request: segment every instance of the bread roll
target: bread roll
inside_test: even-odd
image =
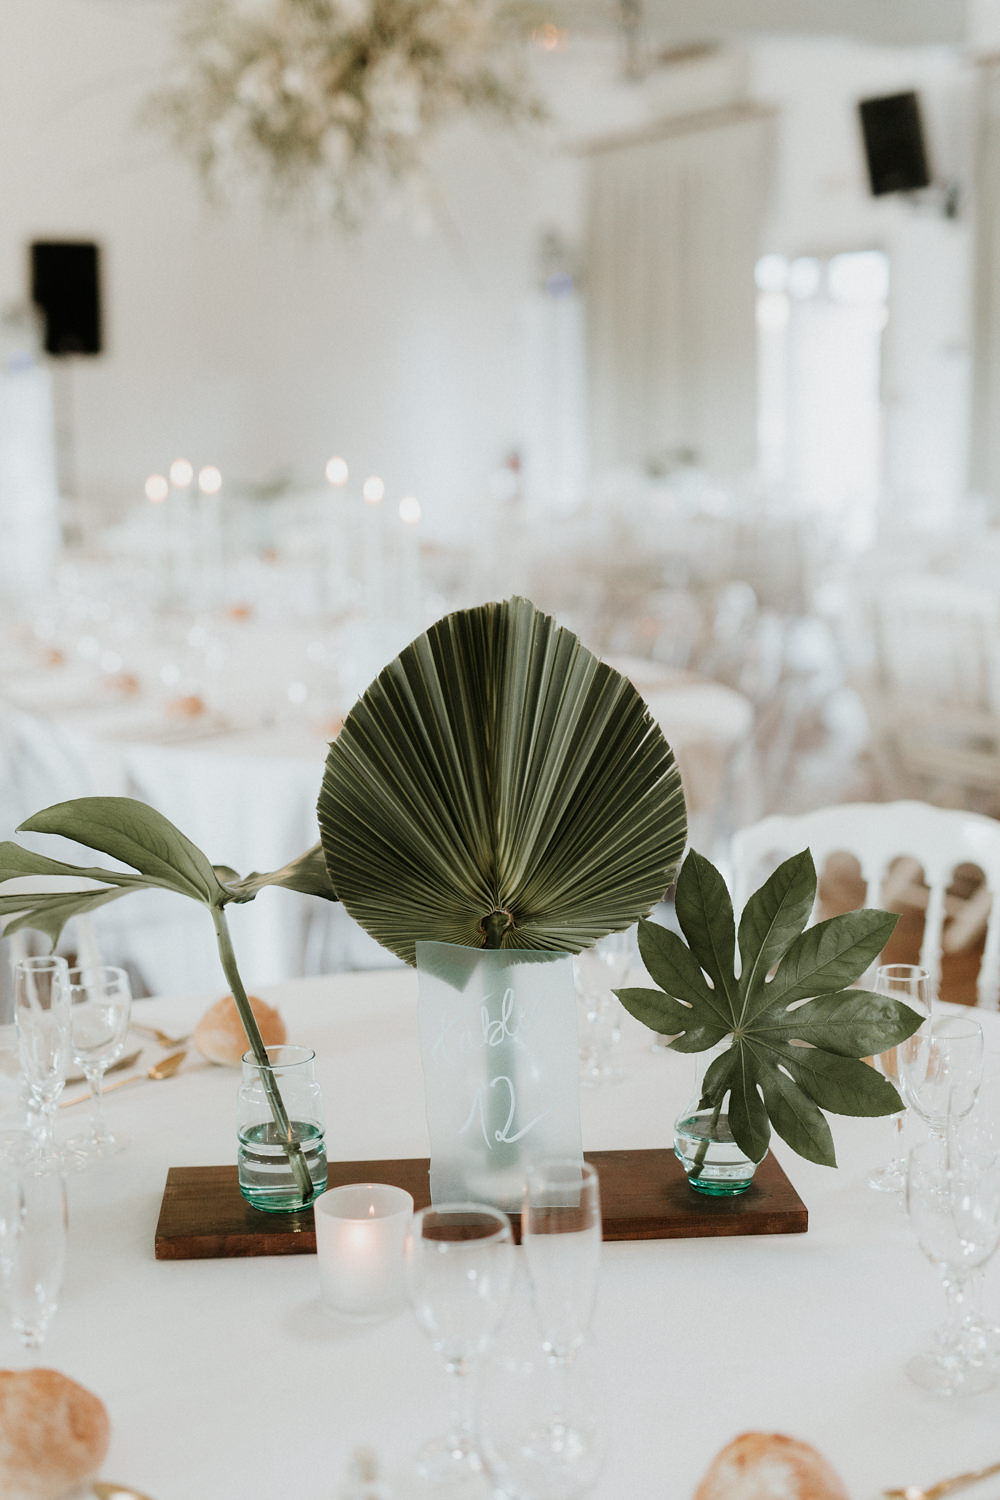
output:
[[[850,1500],[842,1481],[819,1452],[809,1445],[783,1435],[752,1432],[740,1435],[717,1455],[697,1490],[693,1500]]]
[[[0,1370],[0,1494],[7,1500],[63,1500],[97,1475],[106,1455],[110,1438],[110,1424],[105,1405],[86,1389],[55,1370],[41,1368],[24,1371]]]
[[[233,996],[227,995],[211,1006],[197,1025],[193,1037],[195,1047],[208,1061],[221,1065],[238,1067],[249,1046]],[[281,1045],[287,1038],[286,1026],[278,1010],[256,996],[249,996],[250,1006],[258,1025],[265,1046]]]

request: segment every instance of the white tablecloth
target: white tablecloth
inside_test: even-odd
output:
[[[108,1404],[115,1430],[105,1473],[163,1500],[331,1500],[355,1447],[370,1442],[391,1467],[444,1427],[449,1392],[435,1356],[408,1312],[383,1325],[343,1330],[321,1311],[313,1257],[157,1263],[153,1254],[154,1231],[167,1167],[235,1161],[235,1073],[195,1062],[168,1084],[142,1083],[107,1096],[110,1124],[133,1139],[113,1165],[71,1180],[71,1252],[65,1296],[41,1358],[95,1390]],[[842,1473],[854,1500],[870,1500],[883,1485],[927,1481],[1000,1456],[1000,1394],[944,1404],[909,1384],[902,1366],[944,1311],[937,1275],[921,1256],[897,1200],[870,1192],[863,1174],[891,1154],[891,1123],[836,1120],[839,1172],[812,1166],[777,1148],[810,1212],[809,1233],[795,1236],[608,1244],[594,1330],[612,1444],[597,1500],[687,1500],[715,1451],[739,1431],[754,1428],[787,1432],[817,1444]],[[265,991],[284,1011],[292,1038],[315,1046],[327,1105],[329,1154],[347,1159],[427,1154],[416,1028],[416,979],[401,971],[295,981]],[[590,1149],[666,1145],[693,1078],[692,1059],[650,1051],[650,1034],[625,1017],[624,1082],[584,1094],[584,1143]],[[186,1031],[212,995],[137,1005],[139,1016]],[[1000,1260],[989,1273],[988,1306],[996,1316]],[[988,1042],[1000,1051],[1000,1016],[985,1015]],[[10,1362],[24,1362],[7,1334]]]

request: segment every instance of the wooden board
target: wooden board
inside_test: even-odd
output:
[[[768,1154],[746,1194],[727,1199],[711,1199],[691,1189],[672,1149],[586,1152],[600,1177],[604,1240],[651,1239],[806,1232],[808,1211],[776,1160]],[[315,1237],[312,1208],[291,1214],[268,1215],[248,1205],[239,1192],[236,1165],[203,1167],[174,1167],[169,1170],[156,1232],[155,1253],[158,1259],[189,1259],[315,1253]],[[411,1193],[417,1209],[429,1203],[429,1163],[426,1158],[329,1163],[328,1187],[368,1181],[398,1185]],[[519,1240],[519,1224],[515,1215],[512,1224]]]

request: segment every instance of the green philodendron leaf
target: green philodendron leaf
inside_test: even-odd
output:
[[[108,870],[102,867],[87,867],[70,865],[47,857],[8,841],[0,844],[0,884],[10,879],[28,876],[65,876],[88,879],[121,886],[143,888],[150,884],[149,880],[142,876],[128,872]]]
[[[129,893],[131,887],[114,889],[36,894],[18,897],[0,897],[0,916],[16,913],[20,913],[4,926],[4,936],[27,928],[38,931],[49,937],[54,951],[66,923],[74,917],[88,913]]]
[[[18,831],[55,834],[115,858],[139,872],[146,880],[212,906],[226,901],[226,893],[207,857],[163,815],[137,799],[118,797],[87,797],[60,803],[38,813],[21,824]]]
[[[227,872],[224,881],[227,890],[237,902],[251,900],[264,888],[272,886],[290,889],[299,893],[318,896],[331,901],[339,900],[326,867],[321,845],[317,843],[302,855],[275,871],[264,873],[254,872],[241,879],[232,872]]]
[[[702,856],[690,852],[678,877],[676,909],[687,942],[649,920],[639,923],[640,950],[648,972],[661,989],[623,989],[615,992],[629,1013],[658,1033],[671,1036],[670,1047],[681,1052],[703,1051],[730,1037],[731,1045],[713,1061],[704,1078],[700,1108],[721,1111],[728,1097],[728,1119],[734,1140],[755,1162],[765,1154],[771,1127],[802,1157],[827,1165],[836,1166],[832,1137],[822,1110],[848,1115],[877,1116],[899,1112],[903,1104],[890,1082],[861,1060],[895,1047],[916,1031],[923,1017],[892,997],[850,988],[881,950],[897,923],[894,915],[870,909],[849,913],[803,931],[815,896],[815,868],[808,850],[785,862],[748,902],[739,924],[740,975],[736,974],[736,932],[732,905],[720,873]]]

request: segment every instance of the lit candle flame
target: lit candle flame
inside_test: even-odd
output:
[[[151,503],[158,504],[166,500],[169,490],[167,479],[162,474],[151,474],[145,482],[144,490],[147,498]]]
[[[364,500],[371,505],[377,505],[381,503],[385,493],[385,484],[379,476],[371,476],[365,480],[362,491]]]
[[[325,467],[325,475],[328,482],[335,487],[339,487],[345,484],[349,477],[349,468],[347,462],[341,457],[335,456],[330,458]]]
[[[213,495],[218,493],[222,486],[222,476],[220,470],[215,465],[207,465],[200,470],[198,476],[198,487],[203,495]]]

